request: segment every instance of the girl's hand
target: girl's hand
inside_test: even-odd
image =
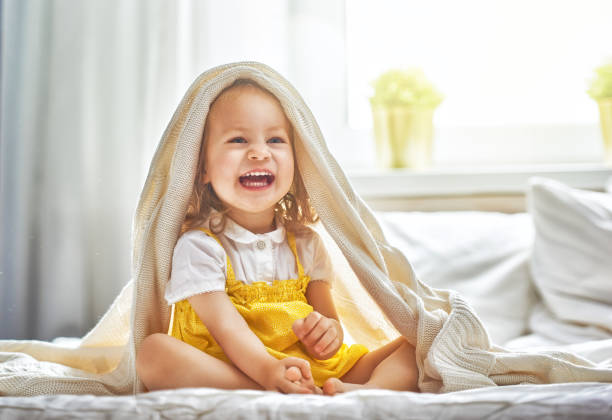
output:
[[[315,359],[324,360],[328,359],[336,353],[342,344],[341,328],[339,322],[335,319],[327,317],[313,310],[307,317],[295,321],[292,326],[293,331],[306,348],[309,354]]]
[[[299,368],[295,366],[290,366],[286,371],[286,378],[296,384],[304,386],[314,391],[314,393],[320,395],[324,393],[320,388],[316,386],[312,377],[306,379]]]
[[[266,390],[273,390],[284,393],[321,394],[322,392],[314,383],[311,372],[309,363],[305,360],[294,357],[288,357],[281,360],[274,360],[269,368],[266,382],[262,384]]]

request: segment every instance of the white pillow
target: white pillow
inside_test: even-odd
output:
[[[554,180],[537,177],[531,179],[528,192],[528,208],[533,220],[536,234],[530,266],[534,282],[541,295],[546,312],[539,311],[539,316],[547,312],[560,321],[583,329],[581,336],[576,335],[576,341],[581,341],[592,331],[592,339],[600,339],[603,332],[612,335],[612,194],[574,189]],[[543,329],[546,322],[531,322],[532,330]],[[541,331],[542,334],[549,335],[556,331]],[[570,341],[565,337],[562,341]]]
[[[533,229],[530,216],[526,213],[508,214],[474,211],[459,211],[455,212],[378,212],[377,216],[389,242],[405,253],[419,278],[431,287],[457,290],[474,309],[486,327],[493,342],[502,344],[525,333],[528,325],[529,315],[536,296],[529,274],[528,265],[533,237]]]

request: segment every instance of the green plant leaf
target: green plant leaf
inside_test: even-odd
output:
[[[595,69],[595,76],[591,79],[589,88],[586,92],[595,100],[599,100],[607,98],[612,98],[612,59],[610,62]]]
[[[442,102],[443,96],[425,76],[421,69],[415,68],[409,68],[405,69],[391,69],[380,75],[372,84],[374,88],[374,95],[369,99],[373,105],[394,106],[410,106],[434,109]]]

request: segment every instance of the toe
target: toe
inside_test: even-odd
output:
[[[300,381],[301,377],[301,373],[297,367],[291,366],[293,367],[288,368],[285,375],[288,380],[292,382]]]
[[[328,378],[323,385],[323,393],[326,395],[332,396],[336,394],[337,389],[336,388],[336,383],[337,379],[335,378]]]

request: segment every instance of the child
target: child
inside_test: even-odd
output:
[[[286,393],[322,393],[330,395],[360,388],[381,388],[416,391],[418,373],[413,346],[401,337],[372,352],[360,345],[343,344],[343,332],[330,293],[331,265],[320,238],[308,225],[317,221],[317,215],[310,205],[295,159],[293,129],[277,97],[250,79],[239,79],[222,91],[211,104],[206,120],[194,189],[180,237],[174,250],[171,275],[165,293],[167,302],[174,305],[169,334],[152,334],[141,343],[136,360],[137,374],[149,390],[197,386],[230,389],[240,388],[274,390]]]

